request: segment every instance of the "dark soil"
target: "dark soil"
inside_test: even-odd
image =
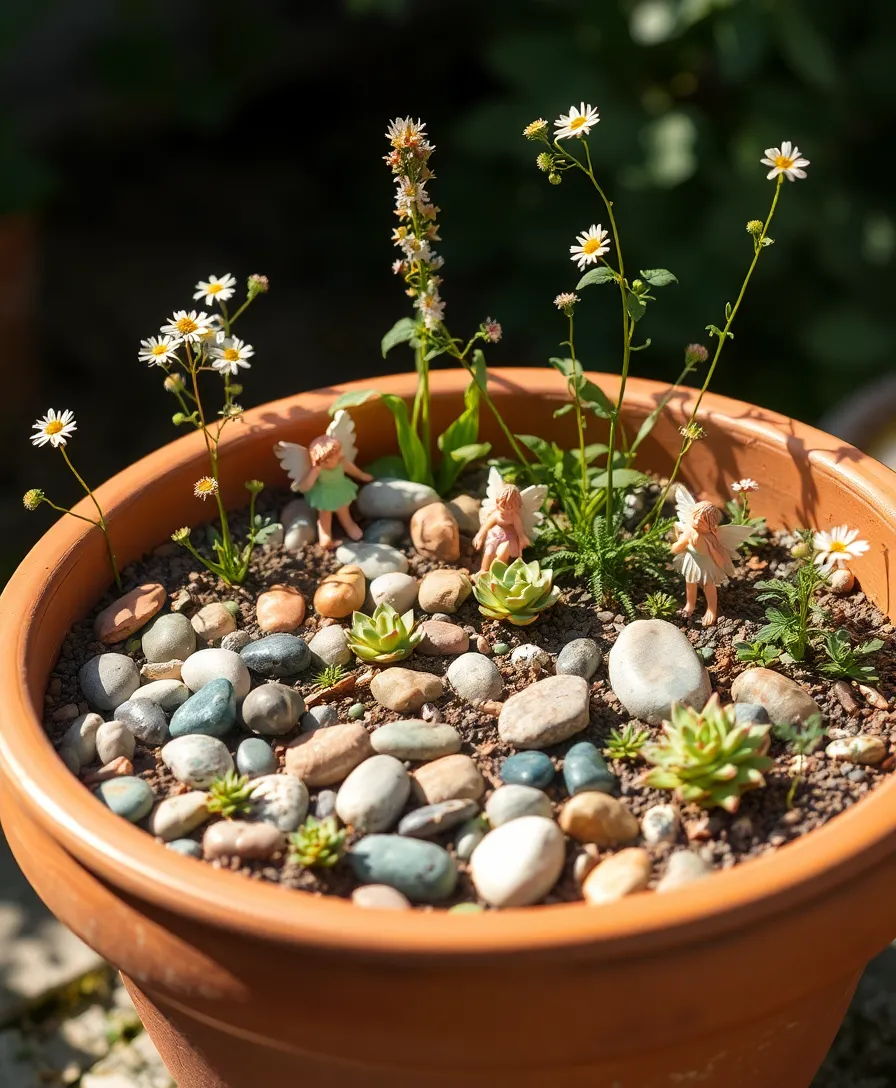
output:
[[[684,807],[678,843],[648,847],[655,860],[655,880],[662,874],[664,860],[674,848],[691,843],[712,866],[723,869],[776,849],[818,827],[857,802],[884,777],[896,761],[892,755],[876,768],[828,760],[821,749],[804,761],[803,778],[788,809],[794,754],[775,738],[770,751],[777,764],[766,776],[766,788],[745,793],[738,814]],[[168,588],[170,602],[187,593],[186,615],[212,601],[237,601],[241,611],[239,627],[258,637],[253,605],[258,594],[275,583],[299,588],[309,603],[320,578],[339,567],[334,555],[313,545],[297,558],[276,545],[257,550],[247,582],[236,589],[220,583],[186,552],[167,543],[123,571],[124,590],[144,582],[159,582]],[[794,538],[774,533],[741,564],[737,577],[720,590],[720,621],[709,630],[676,616],[694,647],[713,651],[707,664],[715,691],[726,701],[734,678],[750,665],[738,661],[732,643],[752,639],[765,620],[752,586],[755,581],[785,574],[793,564],[788,550]],[[599,608],[588,591],[566,584],[562,599],[532,626],[517,628],[483,619],[472,596],[452,619],[471,634],[471,650],[480,634],[492,645],[534,643],[555,655],[566,642],[583,636],[595,639],[606,656],[626,618]],[[821,705],[827,719],[828,739],[861,733],[881,735],[891,746],[896,740],[896,712],[873,707],[854,684],[828,681],[806,666],[775,663],[771,666],[801,683]],[[67,635],[46,696],[46,729],[58,744],[69,722],[53,722],[54,713],[65,704],[81,703],[76,671],[91,655],[112,649],[128,653],[124,644],[112,648],[95,642],[92,626],[95,613],[111,601],[111,595]],[[894,627],[859,591],[847,597],[822,596],[821,602],[830,612],[833,626],[846,627],[855,643],[877,635],[886,643],[875,659],[881,681],[875,687],[889,703],[896,686],[896,653],[891,637]],[[474,757],[488,783],[497,788],[499,766],[513,751],[498,738],[495,719],[460,701],[450,691],[437,703],[441,719],[456,727],[464,741],[462,751]],[[349,895],[355,883],[348,866],[341,864],[330,871],[304,870],[288,860],[271,863],[241,863],[235,858],[229,867],[250,877],[322,894]],[[591,685],[591,722],[585,731],[547,751],[559,769],[567,748],[585,739],[603,749],[612,728],[621,728],[629,719],[610,688],[604,663]],[[610,761],[620,783],[620,795],[638,818],[652,805],[670,800],[669,793],[640,786],[643,762]],[[169,773],[156,754],[138,741],[134,772],[150,782],[159,799],[186,790]],[[364,702],[368,729],[403,716],[377,705],[363,683],[353,690],[329,699],[343,722],[352,703]],[[509,655],[494,657],[509,695],[548,674],[511,664]],[[582,848],[569,842],[566,871],[546,903],[581,899],[572,867]],[[401,666],[444,675],[451,658],[411,656]],[[410,573],[419,577],[436,565],[416,554],[408,539],[399,545],[410,557]],[[456,894],[446,905],[477,899],[463,864]],[[300,634],[309,638],[327,620],[310,613]],[[547,791],[557,806],[566,798],[560,774]],[[310,672],[293,685],[307,697],[317,691]],[[232,753],[250,733],[238,728],[227,739]],[[468,541],[459,565],[477,569]],[[274,743],[281,760],[285,745],[299,730]],[[245,530],[245,515],[233,517],[237,533]],[[129,648],[138,666],[144,663],[139,649]],[[276,511],[278,495],[260,506]],[[450,849],[452,832],[437,840]],[[360,667],[353,675],[362,678],[366,670]]]

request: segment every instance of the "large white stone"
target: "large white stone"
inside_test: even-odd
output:
[[[470,862],[471,875],[478,895],[493,907],[520,907],[535,904],[545,897],[560,877],[565,862],[565,837],[555,822],[542,816],[532,815],[512,820],[487,834],[473,852]]]
[[[427,485],[404,480],[376,480],[361,487],[357,498],[358,509],[363,516],[369,518],[392,518],[408,521],[415,511],[431,503],[439,501],[439,496],[433,488]]]
[[[390,755],[375,755],[359,765],[350,773],[338,791],[336,802],[336,813],[343,822],[364,835],[388,831],[397,820],[407,800],[410,790],[410,779],[402,762]]]
[[[249,671],[241,656],[233,651],[217,648],[202,649],[191,655],[184,663],[182,669],[182,680],[192,692],[197,692],[214,679],[225,678],[233,684],[235,697],[238,702],[244,699],[249,692],[251,684]]]
[[[701,710],[712,692],[709,674],[682,630],[663,619],[635,620],[623,629],[609,653],[609,677],[612,689],[630,715],[653,725],[658,725],[670,717],[672,704],[676,702]]]

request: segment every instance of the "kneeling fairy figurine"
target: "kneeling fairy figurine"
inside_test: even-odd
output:
[[[495,559],[508,564],[514,559],[520,558],[524,549],[530,545],[543,516],[540,509],[547,494],[547,487],[542,485],[530,486],[521,491],[514,485],[505,484],[498,470],[492,466],[489,473],[486,497],[480,508],[480,528],[472,542],[475,549],[484,549],[480,571],[487,571]]]

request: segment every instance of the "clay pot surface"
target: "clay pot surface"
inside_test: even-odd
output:
[[[468,915],[360,910],[347,901],[303,894],[243,878],[174,853],[108,811],[68,771],[52,749],[40,722],[45,687],[67,629],[111,592],[103,537],[63,517],[29,554],[0,599],[0,688],[4,700],[0,744],[0,815],[16,859],[52,912],[127,975],[137,1006],[180,1088],[280,1088],[301,1083],[321,1088],[549,1088],[665,1088],[694,1080],[706,1088],[807,1088],[840,1023],[864,964],[896,936],[896,783],[889,781],[828,825],[771,854],[664,895],[645,893],[597,908],[581,903]],[[896,475],[823,432],[739,402],[708,394],[698,418],[709,434],[687,455],[683,480],[703,498],[724,501],[730,481],[750,475],[762,485],[750,505],[774,527],[851,525],[873,546],[853,567],[862,588],[884,612],[891,612],[896,568],[886,555],[896,538]],[[200,435],[190,435],[140,461],[98,490],[122,567],[202,514],[190,491],[206,464]],[[301,394],[252,410],[221,446],[224,502],[243,504],[245,478],[284,481],[272,449],[277,440],[307,442],[326,428],[328,406],[339,393],[362,386],[412,398],[412,374]],[[573,445],[568,419],[552,418],[565,396],[565,381],[551,370],[493,371],[489,391],[512,429]],[[682,390],[641,448],[641,465],[668,472],[693,394]],[[372,401],[352,410],[364,461],[394,451],[394,430],[386,408]],[[432,374],[432,427],[437,434],[457,415],[468,376],[441,370]],[[623,418],[632,435],[666,390],[658,383],[631,380]],[[483,409],[483,438],[505,453],[497,424]],[[613,398],[618,378],[590,375]]]

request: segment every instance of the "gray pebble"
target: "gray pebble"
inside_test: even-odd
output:
[[[316,519],[310,516],[294,518],[287,526],[284,537],[284,549],[289,552],[296,553],[303,551],[305,547],[316,542],[317,534]]]
[[[129,699],[140,686],[140,678],[138,669],[134,661],[126,655],[111,652],[98,655],[87,661],[79,670],[78,679],[80,690],[89,704],[103,710],[111,710]]]
[[[268,743],[259,737],[243,740],[236,751],[236,765],[239,772],[252,778],[272,774],[278,769],[278,761],[276,756]]]
[[[160,706],[163,710],[170,713],[186,702],[190,697],[190,691],[185,684],[176,679],[163,679],[150,682],[141,686],[135,694],[136,698],[153,702]]]
[[[356,843],[347,857],[357,878],[364,883],[386,884],[400,891],[413,902],[438,902],[447,898],[453,893],[457,878],[456,866],[450,854],[437,844],[397,835],[371,834]]]
[[[330,816],[335,814],[335,809],[337,794],[336,790],[324,789],[318,793],[315,803],[314,810],[314,815],[317,820],[323,820]]]
[[[159,616],[143,633],[141,641],[143,654],[147,662],[165,662],[173,659],[184,660],[196,650],[196,634],[188,618],[184,614],[172,613]]]
[[[630,715],[657,726],[670,717],[672,704],[676,702],[701,710],[711,694],[710,677],[681,628],[661,619],[635,620],[624,628],[609,653],[609,677],[613,691]]]
[[[307,815],[309,804],[309,796],[307,788],[298,778],[287,774],[268,774],[253,780],[252,806],[249,815],[245,817],[248,821],[270,823],[283,832],[294,832],[304,820]]]
[[[396,546],[407,533],[407,523],[401,520],[389,518],[378,518],[367,525],[363,532],[363,541],[370,543],[375,543]]]
[[[198,858],[202,858],[202,848],[200,843],[191,839],[183,838],[174,840],[165,844],[166,848],[187,857]]]
[[[491,827],[496,828],[524,816],[540,816],[552,819],[552,806],[549,798],[544,792],[531,786],[512,784],[501,786],[493,792],[486,803],[485,813]]]
[[[97,748],[96,739],[98,731],[103,726],[103,718],[94,712],[77,716],[63,736],[61,748],[71,749],[77,758],[79,767],[84,767],[93,762],[97,754]]]
[[[375,480],[361,487],[357,499],[357,506],[362,516],[370,519],[381,518],[395,519],[407,522],[416,511],[422,507],[440,501],[439,496],[433,488],[425,484],[402,480]]]
[[[312,654],[325,666],[344,665],[348,664],[352,658],[352,654],[348,647],[345,630],[339,624],[332,624],[319,630],[309,641],[308,646]]]
[[[404,766],[398,759],[388,755],[374,755],[352,770],[338,790],[336,802],[336,813],[342,822],[363,834],[372,834],[389,830],[397,820],[407,801],[410,791],[410,779]]]
[[[125,758],[131,760],[135,752],[136,740],[135,736],[122,721],[113,720],[103,723],[98,729],[96,735],[96,753],[101,764],[106,764],[117,758]]]
[[[308,668],[311,662],[311,652],[307,643],[297,636],[286,633],[274,633],[250,643],[239,653],[245,665],[253,672],[268,679],[277,679],[295,676]]]
[[[499,671],[491,659],[474,651],[459,655],[452,661],[447,671],[447,680],[459,697],[470,703],[501,699],[503,692],[503,680]]]
[[[136,824],[150,813],[154,803],[154,796],[152,790],[144,780],[130,776],[117,776],[99,784],[93,792],[112,812]]]
[[[571,641],[562,648],[556,660],[556,673],[580,676],[589,682],[603,662],[603,656],[600,649],[595,641],[589,638],[579,638]]]
[[[770,719],[765,708],[757,703],[734,703],[735,717],[735,721],[739,724],[747,723],[760,724],[769,724]]]
[[[300,726],[302,733],[312,732],[318,729],[338,724],[338,713],[334,707],[328,704],[322,704],[311,708],[302,715]]]
[[[233,769],[233,761],[228,749],[219,739],[201,735],[190,735],[169,741],[162,749],[161,756],[163,762],[178,781],[197,789],[207,788],[215,778],[222,776]]]
[[[214,679],[225,678],[233,684],[236,701],[240,703],[248,695],[251,685],[251,680],[247,666],[240,654],[221,648],[207,648],[196,652],[185,661],[182,667],[182,680],[192,692],[197,692]]]
[[[388,545],[360,542],[345,542],[336,549],[336,558],[342,565],[357,565],[369,582],[383,575],[396,572],[407,573],[409,565],[408,560],[404,553]]]
[[[508,698],[501,710],[498,721],[499,736],[506,743],[522,749],[542,749],[567,739],[587,727],[589,720],[589,690],[586,681],[579,676],[557,675],[534,683]]]
[[[168,726],[165,714],[158,704],[137,698],[122,703],[115,710],[115,720],[121,722],[140,740],[149,747],[157,747],[163,743],[168,735]]]
[[[468,799],[452,799],[437,804],[424,806],[409,813],[402,818],[397,829],[399,835],[417,838],[430,838],[455,827],[475,817],[479,810],[478,802]]]
[[[486,835],[488,829],[487,824],[482,816],[478,816],[469,820],[460,827],[454,841],[456,857],[461,861],[469,861],[475,849]]]
[[[238,654],[252,639],[247,630],[235,630],[224,636],[221,642],[221,648]]]
[[[686,849],[681,849],[672,853],[668,860],[665,872],[656,887],[656,892],[661,893],[671,891],[710,875],[711,869],[696,852]]]
[[[300,693],[286,685],[271,682],[254,689],[244,699],[241,709],[242,720],[248,730],[264,736],[282,736],[294,729],[304,711],[305,705]]]
[[[371,735],[371,744],[376,752],[405,760],[431,760],[459,752],[462,744],[460,735],[452,726],[445,724],[435,724],[414,720],[401,720],[380,726]]]

